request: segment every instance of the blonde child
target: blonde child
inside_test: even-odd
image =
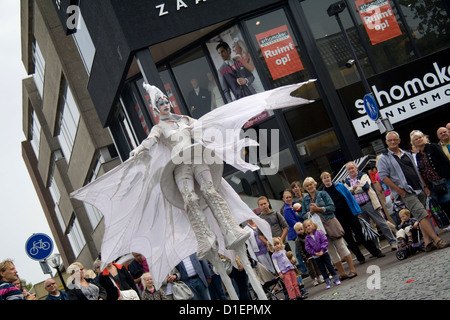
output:
[[[301,222],[297,222],[294,226],[294,229],[297,234],[297,237],[295,241],[295,245],[308,270],[308,274],[312,280],[314,287],[324,282],[323,278],[315,260],[312,255],[307,252],[305,248],[305,239],[307,235],[304,227]]]
[[[409,210],[405,208],[405,209],[400,210],[399,215],[401,222],[398,228],[396,235],[397,238],[402,247],[406,246],[418,241],[418,233],[419,223],[415,218],[411,218],[411,214]]]
[[[274,264],[275,268],[283,282],[287,290],[288,294],[290,300],[302,299],[294,267],[287,257],[286,252],[285,247],[280,237],[274,237],[272,246],[269,242],[269,250],[274,253],[272,255],[272,260]]]
[[[332,263],[330,256],[327,251],[328,243],[327,236],[319,230],[317,230],[317,225],[313,222],[308,219],[303,222],[307,235],[305,239],[305,247],[308,253],[312,255],[321,271],[322,275],[326,282],[327,289],[331,288],[331,282],[328,276],[327,270],[332,276],[334,280],[335,285],[340,285],[341,283]]]
[[[142,293],[142,300],[167,300],[167,298],[164,292],[161,288],[158,290],[154,287],[154,283],[151,274],[147,272],[148,273],[144,273],[141,277],[141,282],[143,286],[144,289]]]

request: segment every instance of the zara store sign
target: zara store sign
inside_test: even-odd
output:
[[[417,60],[368,79],[371,89],[380,109],[381,116],[390,120],[394,124],[450,103],[450,65],[448,59],[450,55],[450,48],[434,54]],[[377,124],[368,116],[364,107],[363,91],[355,88],[362,85],[358,83],[338,90],[347,110],[354,128],[359,137],[378,130]]]
[[[159,14],[158,14],[160,17],[166,15],[170,13],[166,6],[166,2],[164,2],[156,5],[155,6],[156,9],[159,10]],[[188,8],[190,4],[189,5],[185,2],[187,1],[179,0],[175,0],[176,4],[176,11],[179,11],[185,8]],[[208,0],[193,0],[192,3],[192,5],[197,5],[201,3],[204,3]]]

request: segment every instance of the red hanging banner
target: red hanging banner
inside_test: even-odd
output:
[[[261,49],[267,65],[272,76],[273,80],[277,79],[304,69],[292,38],[289,33],[287,26],[284,25],[256,35],[256,38]]]
[[[388,0],[357,0],[355,3],[370,39],[373,46],[374,45],[398,36],[402,34],[391,6]]]

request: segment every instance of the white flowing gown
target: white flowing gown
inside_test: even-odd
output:
[[[184,211],[172,205],[161,192],[161,175],[165,166],[171,159],[171,154],[166,146],[158,142],[138,156],[129,159],[82,188],[72,193],[71,197],[93,205],[104,215],[105,229],[101,247],[102,266],[124,255],[134,252],[142,253],[147,259],[152,276],[158,288],[170,272],[181,260],[197,251],[197,240]],[[244,162],[240,157],[243,146],[257,145],[256,141],[235,139],[234,144],[224,144],[219,141],[213,141],[209,138],[220,131],[222,136],[241,129],[245,122],[265,110],[283,108],[313,102],[306,99],[291,96],[290,93],[302,86],[315,80],[282,87],[245,97],[213,110],[196,121],[192,127],[195,140],[208,149],[214,150],[217,156],[224,160],[228,159],[230,154],[236,155],[234,163],[227,163],[242,171],[259,170],[257,165]],[[218,192],[226,201],[235,219],[239,223],[252,219],[267,238],[272,239],[270,227],[266,221],[259,218],[241,199],[231,186],[222,178]],[[213,232],[218,236],[219,252],[234,260],[234,252],[225,249],[223,238],[218,225],[210,210],[206,207],[205,214]]]

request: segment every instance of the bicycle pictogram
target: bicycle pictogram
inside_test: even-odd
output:
[[[41,239],[39,241],[35,241],[34,240],[33,245],[30,249],[29,253],[34,256],[35,255],[39,253],[39,250],[49,250],[51,246],[52,245],[48,242]]]
[[[48,235],[41,233],[35,233],[27,239],[25,246],[25,250],[27,254],[31,259],[39,261],[45,260],[52,253],[54,245],[52,239]]]

